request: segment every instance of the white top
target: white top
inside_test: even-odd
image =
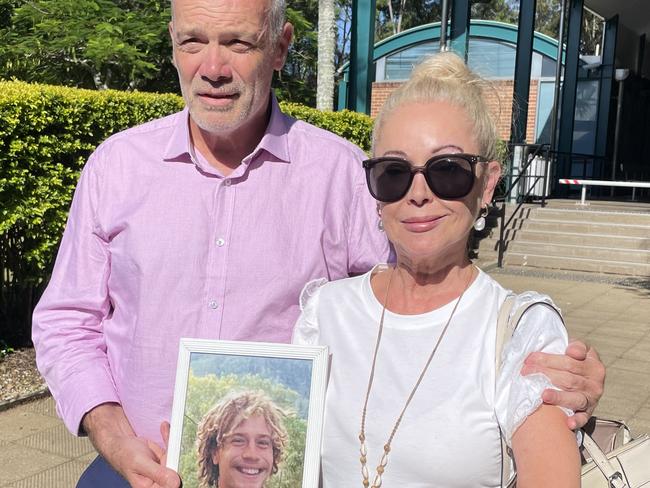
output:
[[[495,338],[498,310],[509,292],[480,270],[478,276],[465,293],[435,356],[401,423],[392,443],[382,484],[387,487],[500,487],[500,423],[509,441],[516,428],[540,405],[543,388],[553,387],[544,375],[520,376],[519,371],[526,356],[533,351],[564,353],[567,343],[566,331],[559,317],[546,306],[535,306],[525,313],[512,339],[503,350],[503,368],[495,387]],[[322,456],[323,486],[327,488],[361,487],[358,437],[363,406],[382,307],[369,285],[372,271],[361,276],[328,283],[322,279],[306,284],[301,297],[302,313],[294,330],[293,343],[328,345],[332,356],[327,396]],[[385,444],[404,404],[455,304],[455,300],[438,309],[421,315],[399,315],[386,310],[382,341],[378,354],[374,381],[368,404],[366,426],[369,477],[372,483]],[[551,303],[550,298],[534,292],[527,292],[518,296],[515,308],[524,302],[544,300]]]

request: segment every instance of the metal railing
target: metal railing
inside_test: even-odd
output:
[[[497,206],[500,219],[500,226],[498,246],[498,267],[502,267],[506,244],[506,230],[519,211],[523,204],[539,198],[542,207],[546,206],[546,197],[548,192],[550,164],[550,144],[540,145],[518,145],[510,150],[514,160],[517,155],[517,150],[522,150],[525,161],[518,169],[518,173],[514,179],[512,173],[508,178],[509,184],[502,195],[494,200],[495,207]],[[534,175],[529,172],[534,163],[539,163],[538,157],[542,156],[544,161],[544,169],[541,174]],[[506,206],[509,201],[518,203],[516,207],[506,222]],[[541,184],[541,195],[537,195]],[[513,160],[513,171],[515,165]],[[496,205],[500,203],[500,208]]]

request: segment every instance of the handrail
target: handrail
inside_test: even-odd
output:
[[[499,211],[500,217],[500,229],[498,245],[498,267],[503,267],[503,259],[505,251],[505,230],[516,215],[528,196],[530,196],[539,181],[543,179],[543,185],[544,191],[542,192],[541,205],[543,208],[546,204],[545,199],[545,190],[547,186],[547,180],[549,172],[550,162],[549,154],[550,152],[550,144],[542,144],[537,146],[534,152],[530,153],[526,162],[521,168],[518,176],[510,184],[510,186],[503,195],[503,201]],[[525,194],[519,198],[518,205],[506,223],[505,221],[507,200],[511,197],[513,189],[518,185],[535,159],[543,150],[545,153],[546,167],[543,175],[537,175]],[[502,199],[495,199],[495,202]],[[529,146],[524,145],[524,148]]]

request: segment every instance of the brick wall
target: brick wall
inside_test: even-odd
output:
[[[495,89],[486,91],[486,98],[489,107],[496,116],[498,133],[500,138],[504,140],[508,140],[510,136],[510,132],[512,109],[512,103],[514,82],[511,80],[493,80],[492,83]],[[376,82],[372,84],[371,105],[371,116],[375,117],[383,105],[389,94],[395,89],[403,83],[401,82]],[[538,94],[538,84],[537,80],[532,80],[530,87],[526,137],[528,143],[534,142],[537,100]]]

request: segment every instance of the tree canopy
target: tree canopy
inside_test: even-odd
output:
[[[175,91],[177,87],[175,71],[171,63],[171,46],[167,30],[170,14],[169,2],[161,0],[3,0],[0,9],[10,14],[8,23],[0,31],[0,60],[3,77],[85,88],[160,91]]]
[[[177,75],[171,61],[171,44],[167,30],[170,14],[170,0],[0,0],[0,78],[57,84],[83,88],[178,92]],[[295,34],[285,67],[273,81],[279,99],[314,105],[317,79],[317,46],[318,0],[292,0],[287,10],[288,20],[294,24]],[[441,20],[441,0],[377,0],[375,41],[419,25]],[[337,23],[335,65],[337,71],[348,59],[351,20],[350,15],[352,0],[335,0]],[[472,2],[472,17],[517,23],[517,0],[483,0]],[[536,29],[557,39],[559,23],[559,0],[538,0]],[[582,47],[583,53],[594,53],[601,36],[600,21],[586,13]]]

